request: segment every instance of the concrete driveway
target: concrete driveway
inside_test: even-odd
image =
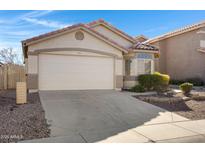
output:
[[[112,142],[148,142],[153,141],[143,135],[133,130],[138,127],[145,125],[150,125],[160,123],[169,123],[175,121],[186,121],[187,119],[162,109],[141,101],[136,99],[126,92],[121,92],[110,90],[91,90],[89,91],[40,91],[40,98],[44,108],[47,120],[50,125],[51,131],[51,136],[54,140],[40,140],[43,142],[103,142],[109,139],[111,143]]]

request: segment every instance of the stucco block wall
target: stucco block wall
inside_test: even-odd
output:
[[[202,78],[205,82],[205,53],[200,52],[197,50],[200,46],[200,40],[205,40],[205,33],[198,33],[199,30],[205,30],[203,29],[200,29],[196,30],[172,37],[153,44],[154,45],[158,46],[160,50],[160,57],[159,59],[155,61],[156,70],[170,75],[172,79],[182,79],[196,77]]]
[[[29,89],[33,89],[37,90],[38,88],[38,74],[28,74],[27,77],[27,88]]]
[[[137,59],[132,59],[130,66],[130,76],[137,76]]]
[[[122,88],[123,86],[123,67],[124,69],[123,64],[124,64],[123,59],[115,59],[115,85],[116,83],[115,87],[118,88]]]
[[[123,75],[123,59],[116,59],[115,62],[115,74],[118,75]]]
[[[30,89],[38,89],[38,55],[28,55],[28,58],[26,64],[25,63],[27,70],[27,88]]]
[[[28,65],[27,70],[28,68],[28,74],[37,74],[38,72],[38,56],[36,55],[29,55],[28,58]]]

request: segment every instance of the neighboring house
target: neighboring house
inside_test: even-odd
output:
[[[30,92],[40,90],[75,90],[98,89],[116,89],[127,88],[136,85],[136,78],[139,74],[150,73],[154,72],[154,54],[158,54],[158,50],[156,47],[149,45],[145,45],[136,40],[136,39],[121,31],[101,19],[87,24],[78,24],[58,30],[35,37],[22,41],[22,45],[27,73],[27,86]]]
[[[203,22],[188,26],[183,28],[166,34],[146,41],[146,43],[157,46],[158,47],[160,52],[160,56],[159,59],[155,59],[155,70],[160,72],[169,74],[170,75],[172,79],[183,80],[181,79],[194,78],[200,78],[205,81],[205,22]]]

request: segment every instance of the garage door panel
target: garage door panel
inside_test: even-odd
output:
[[[44,55],[39,55],[39,89],[42,90],[74,90],[97,89],[113,89],[113,58],[91,57],[76,56]]]

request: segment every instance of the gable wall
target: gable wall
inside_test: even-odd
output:
[[[123,46],[127,48],[128,48],[130,47],[134,44],[121,36],[115,33],[104,26],[100,25],[97,25],[97,26],[93,28],[95,30],[107,37],[111,39],[122,46]]]
[[[35,44],[29,45],[28,47],[28,51],[32,51],[41,49],[52,48],[84,48],[89,49],[102,51],[117,55],[117,56],[122,57],[122,51],[118,50],[120,49],[115,48],[99,39],[93,36],[87,32],[83,31],[84,35],[84,40],[76,40],[75,37],[75,32],[68,33],[63,35],[48,39]]]

